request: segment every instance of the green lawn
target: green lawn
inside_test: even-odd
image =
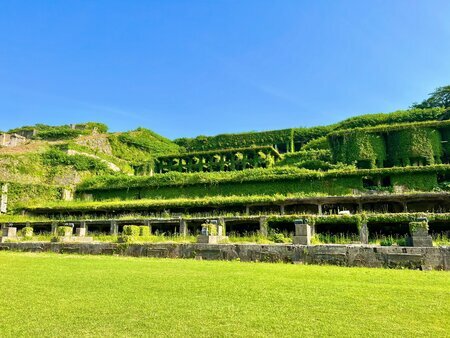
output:
[[[31,337],[54,336],[250,336],[388,336],[450,336],[450,272],[395,270],[254,263],[134,258],[117,257],[14,253],[0,252],[0,337],[25,336]]]

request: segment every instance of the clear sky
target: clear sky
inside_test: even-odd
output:
[[[90,121],[105,122],[114,131],[134,129],[139,126],[147,127],[169,138],[328,124],[358,114],[386,112],[407,108],[412,102],[421,100],[437,87],[450,84],[450,0],[324,1],[251,0],[155,1],[120,0],[90,1],[17,1],[1,0],[0,8],[0,130],[33,123],[61,124]]]

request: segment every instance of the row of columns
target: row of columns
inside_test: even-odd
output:
[[[317,203],[317,214],[319,215],[323,215],[323,208],[324,204]],[[408,212],[407,202],[394,202],[397,203],[401,203],[402,207],[402,212]],[[361,202],[357,203],[357,212],[362,214],[363,210],[363,204],[365,204]],[[285,215],[286,213],[285,209],[287,205],[282,204],[280,206],[279,204],[280,211],[280,215]],[[250,207],[252,207],[248,205],[246,206],[245,207],[245,213],[246,215],[250,215]]]
[[[245,152],[242,153],[243,159],[236,159],[236,153],[214,154],[205,156],[199,155],[199,161],[194,164],[194,156],[184,157],[177,157],[164,160],[161,159],[157,166],[157,171],[161,173],[165,170],[183,172],[183,167],[186,167],[186,172],[202,172],[205,165],[209,166],[209,171],[224,171],[227,164],[231,170],[236,170],[236,166],[243,166],[239,169],[244,169],[248,166],[255,168],[262,167],[266,167],[268,162],[258,156],[258,152],[250,152],[251,156]],[[266,157],[273,157],[269,152],[263,152]],[[169,163],[175,160],[179,160],[177,164]],[[217,156],[219,156],[219,160],[217,161]]]

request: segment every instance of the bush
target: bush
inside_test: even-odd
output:
[[[211,236],[216,236],[217,234],[217,226],[216,224],[208,223],[204,223],[200,226],[205,227],[208,229],[208,235]]]
[[[67,235],[65,234],[69,232],[71,233],[73,232],[73,228],[70,226],[58,226],[57,229],[57,236],[63,237]]]
[[[139,226],[131,225],[125,225],[123,228],[123,230],[122,234],[126,236],[137,237],[140,235],[140,228]]]
[[[282,233],[275,233],[269,236],[269,240],[273,241],[275,243],[285,243],[286,239],[285,235]]]
[[[139,226],[139,236],[144,236],[146,237],[151,235],[150,228],[147,226]]]
[[[21,233],[25,240],[26,239],[31,239],[33,235],[33,228],[31,227],[24,227],[21,231]]]

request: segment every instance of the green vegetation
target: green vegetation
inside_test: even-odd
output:
[[[33,126],[26,126],[10,130],[9,133],[30,134],[34,139],[49,140],[61,140],[72,139],[77,137],[81,135],[86,135],[90,134],[95,130],[99,133],[107,133],[108,128],[105,124],[94,122],[89,122],[87,123],[74,125],[73,127],[69,125],[56,126],[52,126],[41,124],[37,124]]]
[[[2,296],[0,300],[0,336],[38,336],[43,337],[66,336],[148,336],[192,336],[201,337],[221,335],[226,336],[360,336],[377,337],[381,335],[394,337],[417,336],[446,336],[449,331],[450,301],[448,289],[450,275],[446,272],[349,268],[326,266],[308,266],[279,264],[133,258],[116,257],[13,253],[0,252],[0,287]]]
[[[423,108],[421,109],[440,107],[446,107],[446,108],[450,107],[450,86],[444,86],[436,89],[433,93],[429,94],[429,98],[426,99],[420,103],[417,103],[413,104],[413,108]]]
[[[113,155],[121,159],[123,159],[135,164],[141,163],[147,161],[153,161],[156,157],[168,154],[174,154],[180,152],[180,148],[175,144],[169,140],[145,128],[138,128],[137,130],[122,133],[112,134],[109,137]]]

